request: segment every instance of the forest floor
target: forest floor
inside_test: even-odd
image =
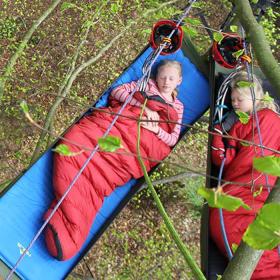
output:
[[[21,100],[26,100],[35,121],[42,125],[49,109],[55,101],[59,88],[63,81],[86,26],[94,13],[98,13],[92,24],[92,29],[89,33],[79,57],[77,65],[96,55],[132,20],[137,22],[95,63],[77,77],[68,95],[58,109],[55,116],[52,129],[53,133],[59,134],[90,106],[95,99],[115,80],[145,46],[148,40],[152,24],[161,18],[169,18],[185,5],[185,1],[180,1],[175,5],[157,9],[164,1],[151,0],[145,1],[115,1],[111,5],[102,1],[70,1],[75,6],[65,4],[56,9],[33,35],[27,48],[15,67],[15,71],[7,84],[0,111],[0,191],[14,178],[29,166],[40,132],[25,119],[19,107]],[[168,234],[165,226],[148,191],[144,190],[133,198],[74,270],[68,279],[194,279],[183,258]],[[200,213],[203,201],[196,195],[196,189],[204,184],[205,176],[194,176],[172,183],[156,186],[157,190],[167,211],[180,235],[199,265],[200,262]],[[2,72],[8,60],[16,49],[22,37],[31,26],[33,21],[46,10],[51,1],[0,1],[0,68]],[[174,152],[153,176],[154,180],[173,175],[191,169],[206,175],[207,133],[195,133],[192,129],[177,146]],[[212,1],[198,1],[197,7],[193,9],[192,16],[199,12],[203,11],[211,27],[217,30],[222,23],[228,11],[227,1]],[[201,53],[206,50],[210,42],[205,29],[201,29],[193,38]],[[195,124],[206,131],[208,125],[204,123]],[[147,10],[151,10],[148,16],[142,17]],[[183,167],[174,167],[175,162]],[[56,137],[50,137],[50,144]],[[48,139],[43,143],[48,147]],[[104,4],[103,10],[97,11]]]

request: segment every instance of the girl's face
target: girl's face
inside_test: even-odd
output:
[[[241,94],[238,90],[234,89],[233,88],[231,95],[231,102],[233,107],[235,111],[239,111],[251,114],[253,111],[253,102],[251,96],[249,96],[246,94]]]
[[[167,65],[159,68],[157,73],[156,80],[159,90],[163,95],[167,96],[171,96],[175,88],[181,83],[182,79],[180,72],[177,68],[171,65]]]

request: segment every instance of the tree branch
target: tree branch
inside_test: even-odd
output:
[[[1,101],[4,94],[5,87],[5,83],[12,73],[17,60],[21,55],[26,47],[28,42],[38,27],[49,15],[56,7],[61,1],[62,0],[55,0],[43,14],[40,18],[35,21],[32,26],[26,34],[23,39],[16,51],[10,59],[7,64],[5,68],[4,74],[0,78],[0,103],[1,105]]]
[[[52,124],[53,119],[57,110],[57,109],[63,101],[66,96],[68,92],[64,90],[67,85],[69,80],[74,72],[76,67],[76,63],[80,53],[85,43],[88,36],[88,34],[92,26],[90,26],[92,25],[88,26],[86,30],[82,40],[78,46],[71,62],[71,64],[68,73],[67,73],[65,78],[59,89],[57,97],[56,97],[54,102],[49,110],[45,119],[45,120],[42,132],[37,142],[36,147],[34,151],[31,159],[31,163],[39,156],[41,149],[42,144]],[[101,8],[103,8],[104,4],[98,10],[96,14],[93,15],[92,20],[92,21],[97,17],[99,13]]]
[[[55,101],[55,102],[50,109],[46,117],[44,125],[44,129],[37,143],[34,151],[32,156],[31,163],[39,156],[40,152],[41,146],[46,136],[46,134],[49,129],[50,125],[58,107],[67,95],[71,88],[73,83],[79,74],[86,68],[94,63],[103,56],[105,52],[111,48],[114,44],[131,26],[137,22],[137,21],[132,21],[116,36],[103,48],[99,52],[97,55],[91,58],[87,61],[75,69],[75,64],[80,51],[82,47],[85,42],[90,26],[87,30],[84,39],[78,47],[74,57],[72,63],[71,69],[64,80],[64,81],[59,90],[58,96]],[[173,4],[180,0],[173,0],[168,2],[167,2],[160,5],[156,8],[147,10],[142,17],[145,17],[152,13],[161,9],[168,5]]]

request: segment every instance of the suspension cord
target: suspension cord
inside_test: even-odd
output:
[[[256,98],[254,89],[255,88],[250,86],[251,98],[252,96],[253,104],[253,115],[256,121],[256,125],[258,134],[259,142],[261,146],[261,155],[263,158],[264,154],[264,150],[263,145],[262,136],[260,128],[258,115],[256,110],[256,106],[255,101],[256,103]],[[244,61],[248,77],[249,82],[253,82],[253,75],[251,70],[250,69],[249,64],[246,60]],[[269,175],[265,174],[266,188],[267,186],[268,192],[270,192],[270,188],[268,182],[268,176]],[[247,47],[245,41],[245,39],[243,42],[244,52],[244,53],[247,57],[248,53]],[[243,28],[241,25],[241,30],[242,36],[244,39],[245,33]]]
[[[231,260],[233,256],[228,240],[225,227],[223,215],[223,210],[224,209],[220,208],[219,209],[220,226],[221,230],[223,239],[225,247],[229,260]],[[218,186],[220,186],[221,185],[222,175],[224,167],[225,161],[226,161],[226,157],[225,156],[221,164],[221,166],[219,171],[218,182]]]
[[[75,176],[58,202],[48,217],[45,221],[29,244],[20,257],[8,275],[6,280],[10,280],[12,276],[16,269],[27,253],[33,245],[47,225],[72,188],[90,161],[99,149],[98,143],[91,152],[89,156],[79,171]],[[122,113],[127,104],[132,100],[133,96],[136,91],[144,81],[146,77],[151,71],[153,65],[163,49],[167,46],[167,42],[163,42],[155,51],[155,55],[146,68],[141,78],[137,81],[135,89],[131,93],[125,101],[110,125],[107,129],[102,137],[106,137],[109,133],[116,122],[118,118]],[[167,37],[170,39],[183,20],[188,14],[191,10],[192,4],[196,2],[196,0],[190,0],[188,5],[175,27]]]

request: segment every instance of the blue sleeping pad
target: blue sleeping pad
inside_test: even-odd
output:
[[[43,223],[43,216],[53,199],[52,174],[52,160],[53,152],[49,149],[20,177],[15,181],[0,199],[0,219],[1,223],[0,238],[0,258],[10,269],[14,266],[23,250],[27,247]],[[83,247],[77,255],[69,260],[61,262],[50,256],[45,246],[43,233],[38,239],[18,267],[16,271],[17,275],[23,279],[41,280],[64,279],[72,270],[86,252],[93,239],[100,235],[104,227],[115,213],[120,205],[126,200],[132,188],[137,184],[137,180],[133,179],[123,186],[116,188],[114,192],[109,196],[105,198],[104,203],[97,215],[87,239]],[[180,50],[174,54],[167,56],[160,56],[157,63],[162,59],[169,59],[181,61],[183,68],[183,81],[179,88],[179,98],[185,106],[183,118],[183,123],[192,124],[208,109],[210,101],[210,92],[208,82],[205,78]],[[111,89],[117,85],[139,79],[142,75],[142,66],[147,56],[151,53],[152,49],[148,48],[137,58],[100,98],[96,104],[97,107],[106,106]],[[182,128],[182,134],[187,129]]]

